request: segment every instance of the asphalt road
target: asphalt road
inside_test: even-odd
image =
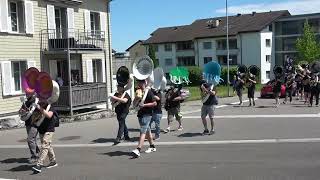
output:
[[[134,114],[129,116],[127,120],[133,142],[129,143],[122,143],[117,146],[111,146],[118,126],[114,118],[68,124],[64,124],[58,128],[54,138],[54,143],[59,167],[46,170],[42,173],[37,175],[32,175],[31,166],[26,163],[28,156],[25,139],[25,129],[19,129],[0,132],[0,178],[15,179],[128,179],[225,179],[263,180],[316,179],[320,176],[320,157],[320,122],[319,107],[308,108],[301,101],[296,101],[292,104],[282,105],[278,108],[274,108],[274,101],[270,99],[257,100],[257,107],[247,107],[247,103],[241,107],[234,105],[237,100],[233,98],[220,100],[220,106],[216,110],[216,134],[209,136],[200,136],[203,130],[200,118],[200,102],[193,102],[185,103],[182,109],[184,116],[183,124],[184,130],[161,135],[160,141],[156,143],[158,152],[150,154],[144,154],[138,159],[131,159],[131,151],[134,147],[139,134],[137,120]],[[162,128],[166,128],[166,119],[164,118],[161,123]],[[174,123],[174,128],[178,125]]]

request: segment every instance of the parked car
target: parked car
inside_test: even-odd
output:
[[[271,81],[270,81],[262,87],[260,96],[262,97],[260,98],[272,97],[272,98],[274,97],[272,83],[275,81],[273,80]],[[281,87],[280,97],[285,97],[286,89],[285,85],[282,84]]]

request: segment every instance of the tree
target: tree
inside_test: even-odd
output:
[[[154,66],[154,67],[158,67],[159,65],[159,63],[157,59],[156,58],[155,51],[155,47],[152,45],[150,45],[148,49],[148,56],[153,60]]]
[[[311,27],[307,21],[304,24],[304,32],[302,37],[297,39],[296,43],[296,47],[298,51],[299,55],[299,61],[306,61],[310,63],[315,60],[317,60],[320,56],[320,45],[317,41],[314,32],[313,32]]]

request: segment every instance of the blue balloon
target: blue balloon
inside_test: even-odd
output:
[[[203,74],[205,80],[209,83],[213,84],[214,86],[218,85],[221,81],[223,81],[220,76],[221,76],[221,67],[216,61],[212,61],[204,65],[204,69]]]

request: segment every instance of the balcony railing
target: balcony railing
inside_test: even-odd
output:
[[[71,50],[101,50],[105,49],[105,32],[103,31],[88,31],[84,30],[66,29],[58,29],[60,30],[52,29],[41,30],[41,50],[44,51],[58,51],[70,49]]]
[[[78,109],[82,107],[87,106],[104,103],[108,102],[107,101],[107,88],[105,83],[89,83],[91,84],[87,84],[72,86],[72,104],[74,109]],[[60,95],[58,100],[54,105],[54,107],[58,110],[66,110],[70,109],[69,87],[67,86],[63,86],[61,87],[60,88]]]

